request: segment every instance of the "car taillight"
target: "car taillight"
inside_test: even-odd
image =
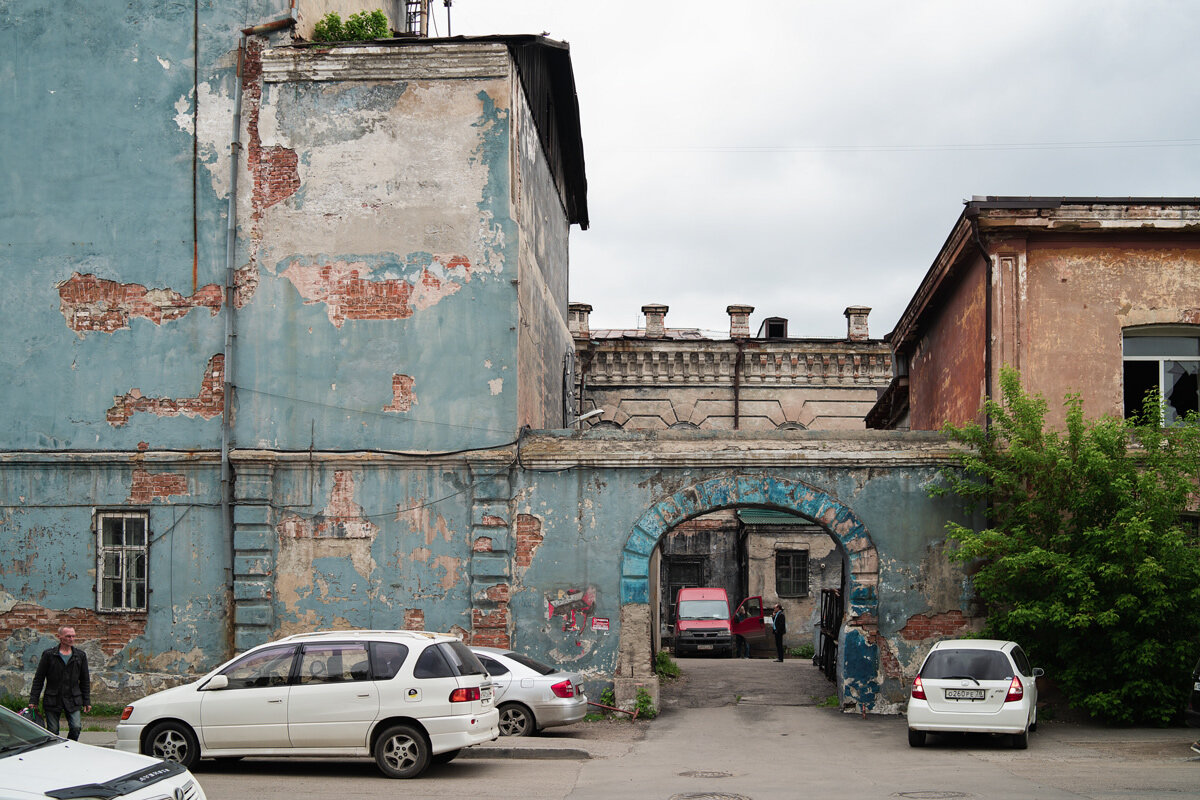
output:
[[[132,705],[127,705],[123,710],[120,719],[122,720],[126,720],[130,717],[132,713],[134,708]]]
[[[561,698],[571,698],[575,696],[574,686],[571,681],[567,680],[555,684],[550,687],[554,695]]]
[[[1005,702],[1011,702],[1023,699],[1023,686],[1019,678],[1015,675],[1012,679],[1005,698]]]
[[[914,699],[920,699],[925,700],[926,696],[920,676],[914,677],[911,693],[911,697]]]
[[[480,700],[481,695],[479,687],[470,687],[468,688],[460,688],[453,690],[449,698],[449,702],[467,702]]]

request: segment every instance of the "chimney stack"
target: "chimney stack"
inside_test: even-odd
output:
[[[847,327],[847,339],[851,341],[865,341],[869,339],[868,318],[871,308],[859,306],[852,306],[845,309],[844,314],[848,320]]]
[[[665,338],[665,332],[664,319],[669,307],[665,305],[657,304],[649,304],[642,307],[642,311],[645,317],[645,338],[651,338],[658,339]]]
[[[590,339],[589,318],[590,313],[593,308],[590,304],[582,303],[569,303],[568,327],[570,332],[574,338],[585,339]]]
[[[749,327],[749,316],[754,311],[754,307],[745,305],[729,305],[726,310],[730,317],[730,339],[749,338],[750,334]]]

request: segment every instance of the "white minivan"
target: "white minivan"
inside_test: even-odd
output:
[[[408,778],[420,775],[430,763],[447,763],[464,748],[499,738],[492,683],[476,656],[456,637],[432,632],[347,630],[299,634],[255,647],[191,683],[153,694],[126,707],[117,728],[117,748],[195,766],[201,758],[256,756],[373,756],[380,770],[389,777]]]

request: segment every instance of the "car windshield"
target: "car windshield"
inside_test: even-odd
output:
[[[0,711],[0,757],[15,755],[46,744],[59,741],[58,737],[51,735],[44,729],[28,721],[16,714],[5,709]]]
[[[688,600],[679,602],[677,615],[679,619],[690,620],[729,620],[728,604],[721,600]]]
[[[557,669],[524,655],[509,651],[504,653],[506,657],[535,671],[542,675],[549,675],[558,671]]]
[[[977,680],[1005,680],[1013,677],[1014,671],[1007,657],[999,651],[972,649],[948,649],[931,652],[920,673],[922,678],[933,679],[970,678]]]

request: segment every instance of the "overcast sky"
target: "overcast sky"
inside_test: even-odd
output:
[[[974,195],[1200,196],[1200,3],[1117,0],[969,2],[737,0],[453,0],[452,34],[546,33],[571,45],[586,157],[590,230],[571,229],[570,300],[592,304],[592,328],[638,326],[642,304],[668,304],[667,326],[728,331],[727,304],[753,305],[752,332],[767,315],[787,317],[791,336],[843,337],[846,305],[871,306],[871,336],[889,333],[968,199]],[[446,8],[432,0],[437,32],[446,35]]]

